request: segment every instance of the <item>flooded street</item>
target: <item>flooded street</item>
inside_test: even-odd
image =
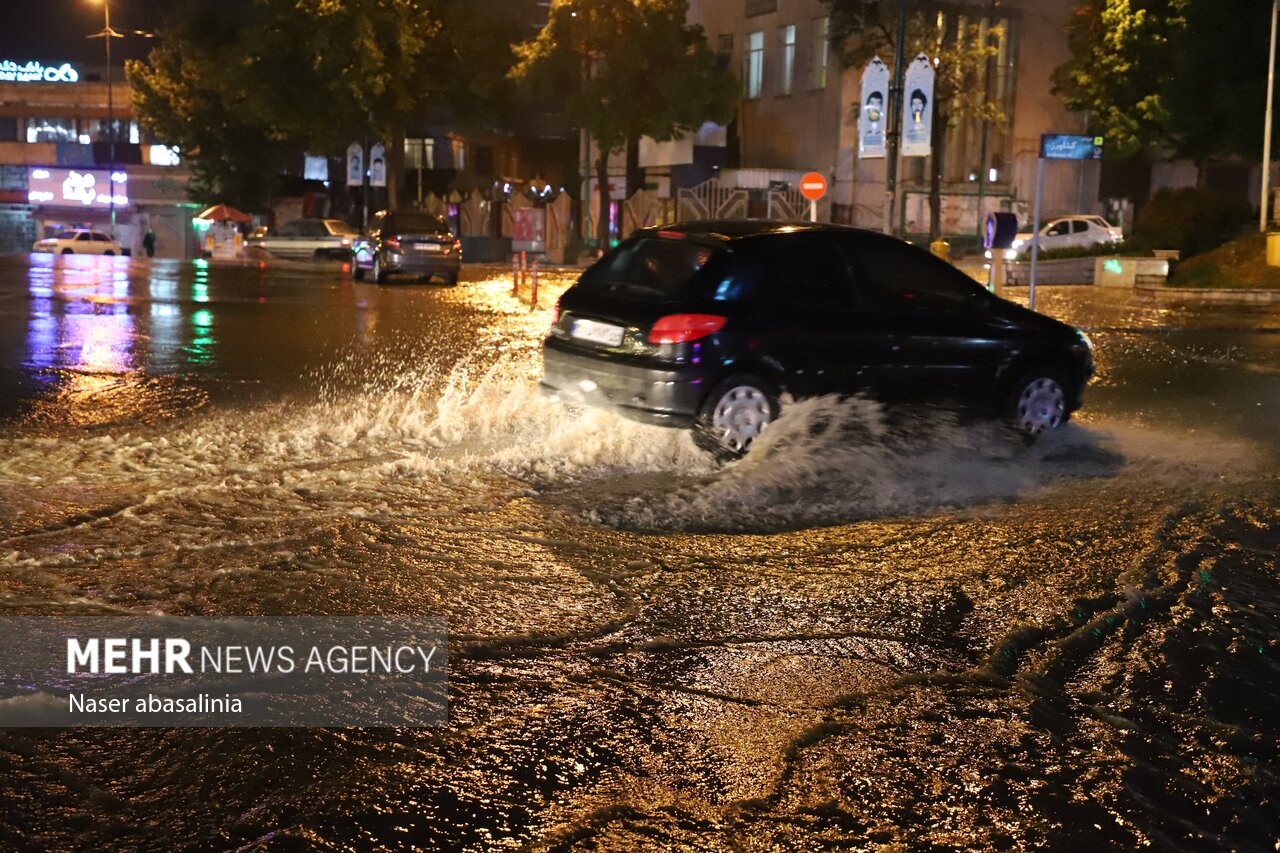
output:
[[[539,310],[511,296],[510,271],[466,269],[460,286],[356,284],[338,266],[229,266],[39,256],[0,259],[0,615],[426,615],[448,620],[450,722],[444,729],[0,730],[0,849],[802,850],[1277,850],[1280,825],[1280,309],[1167,305],[1083,288],[1043,288],[1036,307],[1088,330],[1100,369],[1074,422],[1029,449],[995,429],[931,414],[891,420],[868,402],[819,400],[790,405],[745,461],[720,469],[684,433],[636,424],[608,412],[568,410],[537,394],[540,341],[569,274],[547,274]]]

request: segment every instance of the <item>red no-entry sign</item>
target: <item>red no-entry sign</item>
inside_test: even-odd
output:
[[[822,198],[825,194],[827,190],[827,180],[822,174],[815,172],[810,172],[803,176],[800,183],[800,192],[807,199],[811,201],[816,201]]]

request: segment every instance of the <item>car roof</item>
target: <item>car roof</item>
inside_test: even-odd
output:
[[[637,230],[633,236],[654,236],[660,234],[677,234],[726,242],[736,242],[744,239],[772,235],[799,233],[820,233],[861,234],[884,237],[880,232],[844,225],[798,221],[748,220],[701,220],[656,226]]]

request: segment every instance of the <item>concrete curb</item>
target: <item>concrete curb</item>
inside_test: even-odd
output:
[[[1280,304],[1280,290],[1266,289],[1225,289],[1203,288],[1177,288],[1147,285],[1139,285],[1134,288],[1135,293],[1163,298],[1191,301],[1260,304]]]

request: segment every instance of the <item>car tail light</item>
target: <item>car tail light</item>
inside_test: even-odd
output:
[[[698,314],[675,314],[660,318],[654,325],[649,335],[649,343],[654,344],[674,344],[696,340],[707,336],[723,328],[727,318],[718,315]]]
[[[347,238],[343,238],[341,241],[341,245],[345,247],[351,247],[352,243],[351,239]]]
[[[462,245],[460,240],[455,240],[452,245],[452,251],[460,254],[462,249]]]
[[[399,239],[395,237],[385,239],[385,245],[389,248],[397,250],[401,249],[401,243]]]

